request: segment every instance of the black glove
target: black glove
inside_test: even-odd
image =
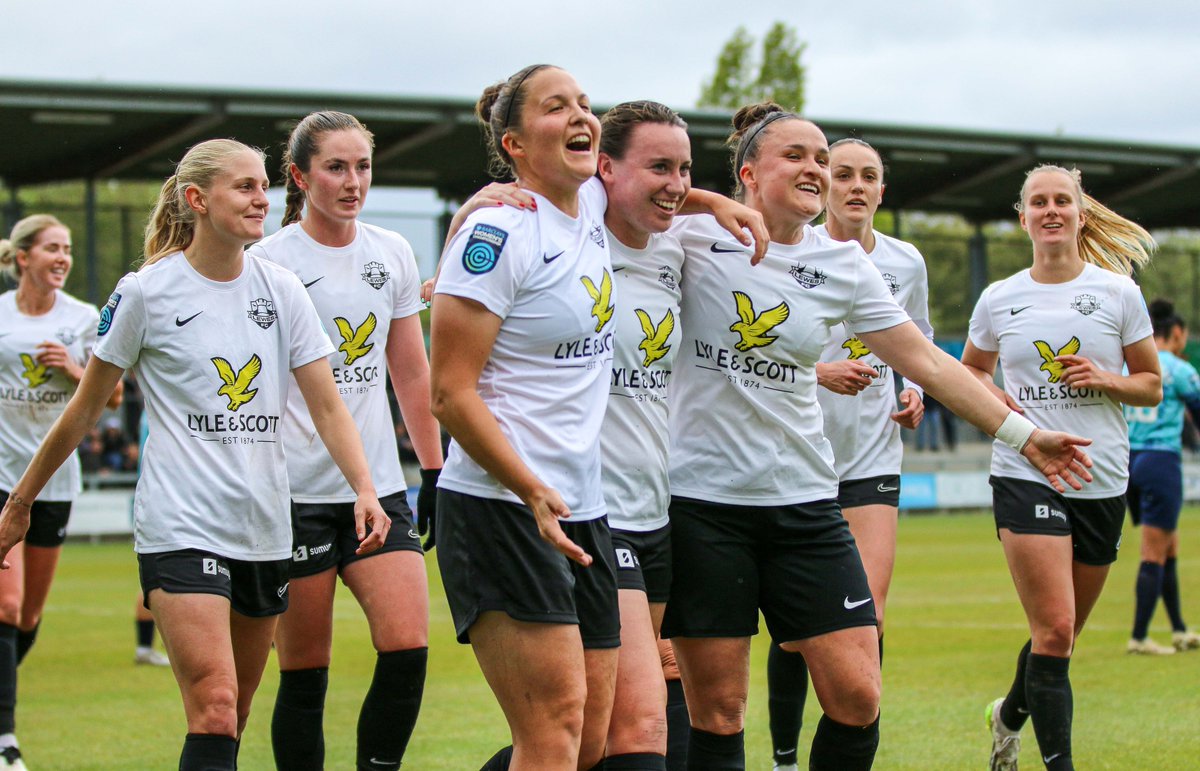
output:
[[[442,469],[422,469],[420,473],[422,479],[417,499],[417,515],[418,533],[428,536],[423,543],[423,549],[427,552],[433,549],[436,543],[435,532],[435,521],[437,498],[437,483],[441,470]]]

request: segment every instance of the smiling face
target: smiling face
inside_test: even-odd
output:
[[[264,232],[264,222],[269,206],[266,194],[269,182],[261,157],[252,151],[246,150],[230,157],[224,164],[222,173],[216,175],[206,191],[191,186],[186,192],[189,204],[198,215],[198,226],[204,223],[213,230],[213,234],[224,240],[244,245],[262,239]]]
[[[606,154],[600,154],[599,172],[608,194],[607,224],[621,242],[635,248],[644,248],[651,233],[663,232],[668,229],[678,208],[686,197],[691,185],[691,157],[690,144],[686,131],[678,126],[662,123],[642,123],[634,127],[627,143],[624,157],[618,160]]]
[[[871,224],[875,213],[881,203],[884,189],[882,164],[878,155],[872,148],[852,142],[847,142],[833,147],[830,154],[831,182],[827,213],[830,219],[854,228]]]
[[[762,129],[762,134],[757,140],[757,154],[744,162],[740,172],[746,191],[746,203],[762,212],[768,219],[793,227],[811,222],[824,209],[830,186],[829,147],[823,132],[813,123],[799,119],[781,119]]]
[[[38,233],[29,249],[17,251],[16,260],[20,273],[20,285],[36,288],[45,292],[63,288],[73,263],[71,253],[71,233],[63,226],[52,225],[44,228]]]
[[[302,171],[293,163],[289,170],[296,184],[305,192],[308,215],[326,220],[331,223],[341,224],[356,219],[362,209],[371,181],[372,148],[369,140],[359,129],[348,129],[328,132],[318,138],[316,151],[310,159],[308,171]]]
[[[1082,212],[1078,183],[1067,173],[1052,168],[1032,173],[1027,179],[1023,188],[1020,217],[1021,227],[1027,231],[1036,251],[1077,248],[1080,229],[1087,216]]]
[[[528,77],[522,86],[525,95],[518,128],[511,129],[502,136],[502,144],[513,160],[521,184],[554,199],[560,193],[574,194],[581,184],[596,173],[600,131],[599,120],[592,114],[588,98],[570,74],[558,68],[547,67]]]

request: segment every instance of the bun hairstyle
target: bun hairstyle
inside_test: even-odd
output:
[[[21,270],[16,259],[18,251],[28,252],[34,245],[42,231],[50,227],[67,227],[60,221],[50,214],[34,214],[19,220],[14,226],[8,239],[0,239],[0,271],[19,281]]]
[[[168,255],[186,248],[194,237],[195,213],[188,204],[185,195],[186,190],[192,186],[206,191],[226,167],[231,159],[246,152],[254,153],[265,162],[265,157],[262,151],[231,139],[215,139],[199,143],[188,150],[177,165],[176,172],[164,182],[145,231],[143,268]]]
[[[756,160],[761,137],[771,124],[782,119],[791,119],[804,120],[794,112],[788,111],[775,102],[764,102],[743,107],[731,118],[734,129],[726,144],[734,148],[732,172],[735,182],[734,198],[741,200],[745,193],[739,172],[745,162]]]
[[[374,151],[374,136],[357,118],[349,114],[333,111],[319,111],[310,114],[296,124],[292,129],[285,144],[281,167],[286,189],[285,210],[281,225],[286,226],[301,219],[306,196],[293,179],[290,168],[293,163],[304,173],[310,172],[312,156],[319,152],[321,138],[328,133],[345,130],[359,130]]]
[[[506,80],[487,87],[477,102],[475,112],[478,119],[483,125],[489,154],[489,173],[498,180],[515,176],[515,167],[511,157],[502,145],[502,138],[511,128],[520,124],[526,95],[525,82],[536,72],[554,66],[546,64],[534,64],[526,67],[511,76]]]
[[[609,109],[601,119],[600,151],[617,160],[624,158],[631,138],[637,126],[646,123],[673,126],[687,130],[687,123],[672,109],[658,102],[643,100],[621,103]]]
[[[1167,299],[1159,298],[1149,304],[1148,309],[1152,324],[1153,333],[1156,338],[1165,339],[1170,336],[1174,329],[1178,327],[1186,329],[1186,323],[1181,316],[1176,314],[1173,303]]]
[[[1117,214],[1083,191],[1081,171],[1050,164],[1042,164],[1029,171],[1022,186],[1020,198],[1015,207],[1018,212],[1024,212],[1024,203],[1030,179],[1037,174],[1051,172],[1063,174],[1073,181],[1079,207],[1085,218],[1079,232],[1079,253],[1083,260],[1115,273],[1128,276],[1138,267],[1148,264],[1157,245],[1152,236],[1138,224]]]

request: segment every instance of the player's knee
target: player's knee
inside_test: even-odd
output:
[[[193,732],[223,735],[234,735],[245,724],[238,712],[236,686],[228,683],[215,681],[199,684],[195,689],[193,698],[197,706],[197,712],[189,723],[189,730]]]
[[[695,727],[708,732],[723,735],[730,735],[743,730],[746,705],[746,698],[741,695],[723,695],[707,700],[706,704],[697,705],[697,709],[692,712],[692,720]]]
[[[1069,656],[1073,647],[1075,632],[1075,619],[1073,614],[1065,613],[1055,614],[1051,620],[1035,629],[1032,636],[1033,642],[1032,651],[1039,654],[1063,657]]]
[[[0,623],[6,624],[16,627],[20,626],[22,598],[19,593],[6,594],[0,596]]]
[[[667,725],[665,708],[654,712],[643,711],[627,713],[620,715],[614,712],[608,735],[608,754],[621,754],[651,752],[661,753],[665,751],[667,735]]]

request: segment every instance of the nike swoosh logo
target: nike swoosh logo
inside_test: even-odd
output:
[[[720,254],[725,253],[741,253],[745,250],[739,249],[728,249],[720,247],[714,241],[710,247],[711,252]]]
[[[564,254],[564,251],[561,251],[553,256],[547,257],[544,253],[542,258],[545,264],[549,264]]]
[[[871,597],[861,600],[852,602],[847,595],[844,600],[844,607],[848,610],[854,609],[867,603],[871,602],[872,598]]]
[[[324,278],[324,275],[309,282],[303,284],[304,288],[308,288]]]
[[[1016,315],[1029,308],[1033,305],[1028,305],[1020,308],[1014,308],[1010,309],[1010,315]]]
[[[899,489],[896,487],[885,487],[881,482],[877,487],[877,491],[882,493],[885,492],[891,492]]]
[[[182,320],[177,316],[175,321],[176,327],[181,327],[187,324],[201,314],[204,311],[201,311],[187,318]]]
[[[399,761],[389,760],[381,760],[374,757],[370,759],[370,764],[381,766],[394,766],[399,767]]]
[[[1050,763],[1054,760],[1062,755],[1062,753],[1057,753],[1048,757],[1043,756],[1043,762],[1048,765]]]
[[[615,267],[612,269],[612,273],[615,273],[623,271],[626,269],[625,265],[620,267]]]

